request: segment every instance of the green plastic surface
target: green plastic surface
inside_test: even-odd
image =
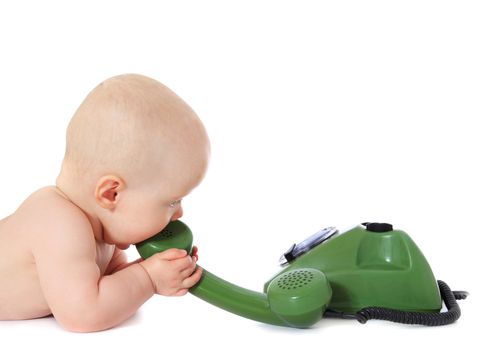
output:
[[[261,322],[277,325],[304,328],[310,327],[320,320],[326,308],[346,312],[354,312],[366,306],[377,306],[409,311],[438,311],[441,307],[441,300],[435,278],[426,260],[418,248],[405,232],[398,230],[380,233],[367,231],[364,226],[360,225],[329,239],[290,263],[264,284],[263,293],[245,289],[224,280],[204,269],[200,281],[188,291],[205,301],[235,314]],[[136,245],[140,255],[145,259],[156,253],[172,247],[184,249],[191,253],[193,237],[191,231],[183,222],[177,220],[168,224],[163,231],[151,238]]]

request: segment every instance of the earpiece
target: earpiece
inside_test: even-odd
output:
[[[332,290],[324,274],[319,270],[311,268],[302,268],[288,271],[281,274],[274,278],[268,286],[266,294],[268,299],[271,311],[278,315],[288,326],[304,328],[314,324],[321,319],[332,297]]]

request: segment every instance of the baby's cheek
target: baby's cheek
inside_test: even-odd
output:
[[[147,205],[134,207],[130,209],[134,212],[134,216],[130,216],[130,220],[129,220],[123,224],[128,225],[128,232],[130,236],[130,242],[139,242],[148,238],[160,232],[169,223],[173,211],[169,208],[159,207],[157,204],[153,205],[149,205],[145,203]]]
[[[154,217],[153,215],[143,226],[141,230],[141,232],[137,231],[141,237],[140,241],[149,238],[163,230],[169,222],[168,218]]]

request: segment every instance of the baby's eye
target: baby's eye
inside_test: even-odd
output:
[[[181,203],[182,199],[169,203],[169,207],[173,208],[177,206],[177,205]]]

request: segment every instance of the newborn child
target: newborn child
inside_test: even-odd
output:
[[[28,319],[41,317],[52,314],[61,326],[67,330],[83,332],[102,330],[115,326],[132,315],[147,300],[155,294],[174,296],[184,295],[201,278],[201,268],[196,268],[196,246],[191,257],[184,250],[170,249],[144,260],[140,259],[128,263],[124,251],[128,246],[149,238],[163,229],[169,222],[182,217],[181,199],[200,183],[206,172],[210,150],[208,137],[203,125],[193,110],[177,95],[159,82],[144,76],[130,74],[110,78],[91,91],[71,119],[66,133],[66,151],[56,185],[44,187],[31,194],[13,214],[0,221],[0,320]]]

